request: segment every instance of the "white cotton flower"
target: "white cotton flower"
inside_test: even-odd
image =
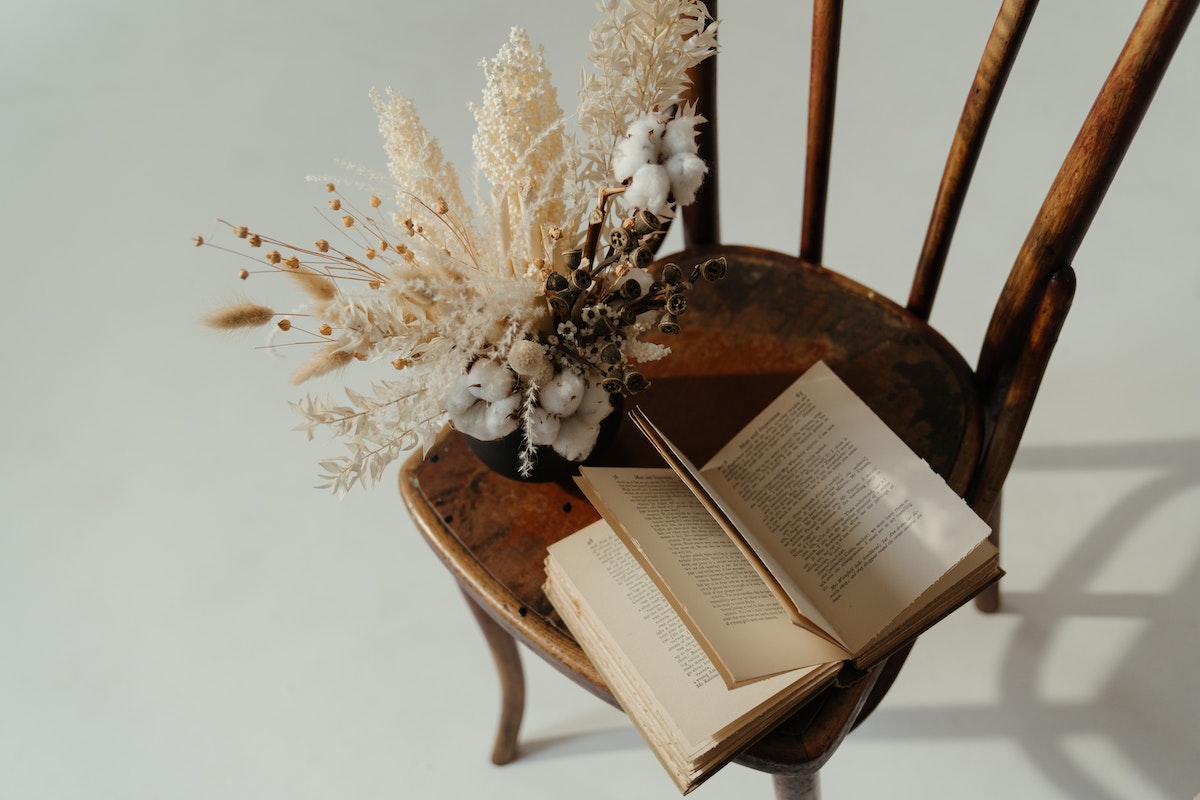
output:
[[[458,377],[454,382],[445,399],[445,410],[453,417],[464,412],[473,405],[478,402],[478,398],[470,391],[471,378],[465,374]]]
[[[465,435],[483,441],[487,441],[498,437],[493,436],[490,431],[487,418],[488,407],[486,403],[476,403],[465,410],[452,416],[451,420],[455,428]]]
[[[513,394],[488,404],[485,414],[486,426],[489,434],[488,440],[501,438],[515,431],[519,424],[519,410],[521,402],[520,394]]]
[[[700,120],[696,115],[678,116],[667,124],[662,139],[661,153],[668,158],[673,155],[684,153],[696,154],[698,150],[695,127]]]
[[[588,384],[588,386],[578,408],[572,418],[578,418],[589,424],[598,424],[613,411],[613,407],[610,393],[603,388],[601,384]]]
[[[515,376],[506,366],[487,359],[478,361],[470,368],[468,375],[470,379],[469,390],[475,397],[491,402],[495,402],[513,393]]]
[[[667,199],[671,189],[670,179],[665,166],[658,164],[645,164],[637,170],[624,195],[624,201],[629,207],[649,210],[658,216],[670,216],[670,208]]]
[[[525,421],[526,429],[530,444],[536,446],[552,444],[558,436],[561,423],[560,419],[541,408],[533,408],[528,414]]]
[[[599,423],[590,423],[578,416],[574,416],[562,421],[558,436],[553,445],[554,451],[569,461],[581,461],[589,455],[594,447],[599,433]]]
[[[644,113],[634,120],[623,137],[615,147],[612,160],[614,176],[618,182],[623,182],[631,178],[642,165],[659,162],[661,148],[661,141],[665,131],[665,126],[654,113]]]
[[[585,392],[585,382],[582,376],[570,370],[564,370],[556,375],[539,390],[539,399],[541,407],[551,414],[561,417],[565,417],[574,413],[579,406]]]
[[[696,155],[692,153],[681,152],[670,156],[666,162],[665,167],[670,184],[671,192],[675,201],[678,206],[684,206],[693,202],[698,191],[708,170],[706,164]]]

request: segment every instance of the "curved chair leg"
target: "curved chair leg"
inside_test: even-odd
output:
[[[818,772],[790,775],[777,774],[773,776],[773,780],[776,800],[819,800]]]
[[[466,601],[490,648],[499,676],[501,688],[501,712],[491,760],[498,766],[514,761],[518,754],[518,736],[523,714],[525,699],[525,684],[522,664],[515,639],[507,632],[468,594],[463,591]]]
[[[999,580],[988,586],[976,596],[975,601],[976,608],[982,613],[992,613],[998,611],[1000,606],[1000,589]],[[990,514],[988,522],[991,528],[989,540],[999,549],[1000,539],[1001,502],[1002,494],[997,497]]]

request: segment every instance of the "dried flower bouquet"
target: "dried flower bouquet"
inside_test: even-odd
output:
[[[417,117],[412,100],[391,93],[372,93],[388,158],[390,191],[373,193],[361,209],[333,183],[326,183],[333,234],[306,248],[230,225],[262,272],[287,275],[309,298],[305,307],[286,314],[248,301],[212,312],[207,321],[220,329],[267,326],[317,350],[292,376],[296,384],[360,361],[390,363],[392,373],[363,393],[346,387],[347,403],[310,396],[294,404],[309,438],[321,427],[344,440],[349,454],[321,462],[325,487],[342,494],[358,483],[374,483],[388,464],[411,447],[429,448],[447,420],[467,435],[490,441],[521,430],[520,472],[531,472],[539,447],[547,446],[572,462],[590,454],[601,420],[612,411],[611,396],[636,393],[648,384],[636,365],[664,357],[670,350],[640,337],[651,328],[675,333],[692,282],[722,277],[724,262],[714,261],[686,276],[672,264],[652,275],[648,270],[667,219],[694,197],[707,169],[696,153],[695,129],[702,119],[681,102],[689,68],[715,52],[715,23],[697,0],[608,0],[591,35],[590,64],[580,91],[577,135],[569,132],[541,53],[518,28],[495,58],[483,63],[486,84],[481,105],[470,105],[478,126],[473,141],[478,187],[475,208],[467,204],[456,172]]]

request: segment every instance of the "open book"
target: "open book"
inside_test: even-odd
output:
[[[552,546],[547,561],[546,594],[684,792],[832,680],[847,665],[867,669],[978,592],[1001,574],[986,524],[825,365],[818,362],[744,428],[702,468],[697,468],[641,413],[632,416],[671,468],[583,468],[578,482],[605,519]]]

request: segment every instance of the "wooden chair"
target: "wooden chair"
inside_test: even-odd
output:
[[[686,250],[669,258],[685,267],[722,254],[729,262],[729,277],[716,287],[696,286],[676,352],[650,372],[655,385],[637,401],[700,463],[801,372],[818,359],[824,360],[983,517],[997,525],[1000,493],[1075,288],[1072,260],[1199,0],[1150,0],[1104,85],[1018,254],[995,310],[975,369],[927,322],[957,217],[992,114],[1036,4],[1035,0],[1005,0],[985,49],[952,145],[906,307],[900,305],[821,265],[841,13],[838,0],[817,0],[815,4],[802,235],[799,256],[719,244],[715,58],[701,64],[694,95],[710,123],[702,128],[701,149],[712,170],[699,199],[683,217]],[[501,677],[503,704],[492,760],[501,765],[516,757],[525,683],[516,644],[522,642],[572,679],[610,703],[614,698],[541,593],[546,546],[597,518],[595,510],[568,485],[515,483],[482,467],[457,434],[447,434],[426,459],[410,458],[400,476],[401,495],[425,537],[458,581],[491,648]],[[850,684],[827,690],[741,756],[739,762],[773,774],[779,798],[816,797],[816,773],[847,733],[882,699],[907,654],[905,650]],[[631,424],[625,426],[602,463],[658,463]],[[999,599],[993,591],[980,605],[994,610]]]

